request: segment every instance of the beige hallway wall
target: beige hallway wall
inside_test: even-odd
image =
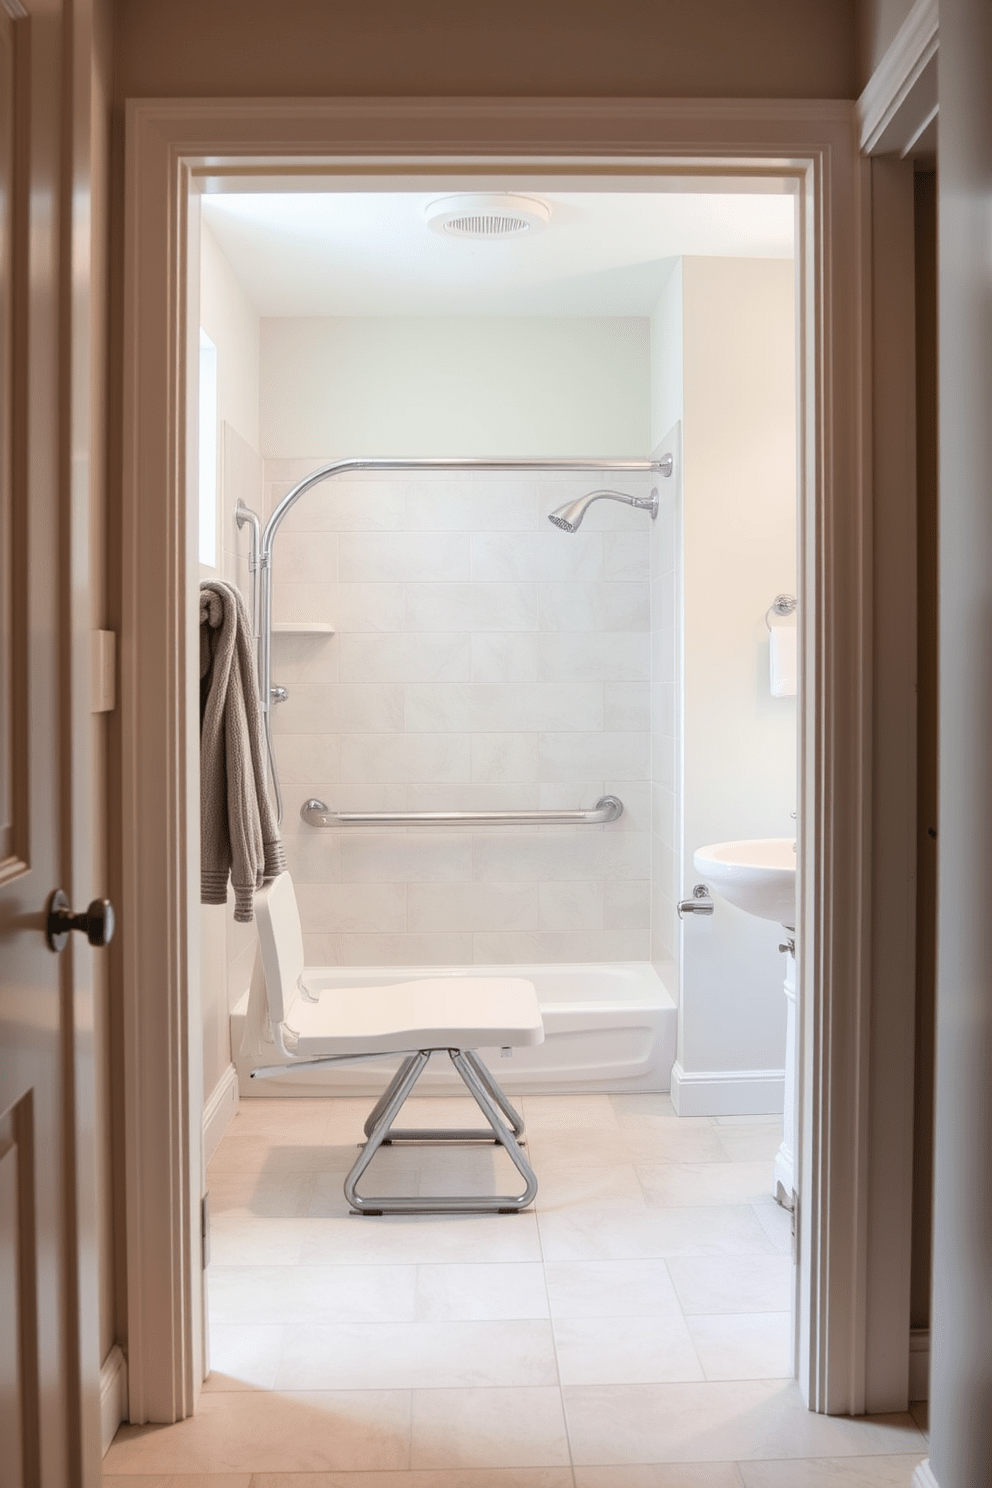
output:
[[[571,0],[567,6],[534,0],[505,0],[498,6],[465,5],[462,0],[381,0],[373,7],[316,0],[284,0],[276,7],[258,0],[121,0],[119,8],[119,96],[458,96],[854,98],[857,94],[855,0],[709,0],[663,5],[627,0],[605,6],[598,0]]]

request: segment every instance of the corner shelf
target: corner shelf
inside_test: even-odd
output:
[[[273,634],[318,635],[331,635],[335,634],[335,628],[330,622],[320,621],[278,621],[273,623],[272,628]]]

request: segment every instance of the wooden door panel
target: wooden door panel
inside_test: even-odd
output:
[[[64,370],[73,334],[63,215],[74,199],[67,189],[64,113],[69,86],[63,50],[67,37],[58,0],[27,0],[14,21],[0,2],[0,744],[0,1488],[77,1488],[98,1481],[98,1465],[83,1461],[80,1388],[80,1255],[92,1256],[92,1233],[79,1233],[75,1091],[76,1015],[73,955],[55,956],[45,943],[46,906],[55,887],[74,888],[70,874],[74,821],[72,773],[77,747],[72,734],[69,660],[81,637],[66,595],[80,547],[67,515],[71,468],[67,430],[73,395]]]
[[[26,1097],[11,1110],[0,1116],[0,1443],[0,1488],[28,1488],[38,1481],[40,1459],[36,1338],[32,1321],[36,1311],[36,1254],[33,1194],[35,1177],[30,1100]]]

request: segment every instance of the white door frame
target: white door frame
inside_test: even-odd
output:
[[[195,695],[188,686],[197,649],[186,514],[188,453],[184,445],[189,200],[197,176],[331,170],[357,174],[521,172],[792,177],[799,193],[799,586],[804,682],[800,701],[800,1059],[799,1372],[803,1396],[813,1410],[859,1415],[880,1392],[866,1384],[867,1301],[891,1254],[909,1240],[869,1206],[871,977],[878,948],[872,921],[872,572],[869,177],[858,157],[853,105],[840,102],[593,100],[167,100],[132,101],[127,108],[124,295],[122,747],[123,906],[128,1342],[131,1421],[172,1421],[193,1412],[201,1373],[199,1240],[200,1146],[199,1030],[195,967],[199,845],[187,830],[186,791],[197,779]],[[888,1324],[908,1336],[908,1288],[904,1320],[896,1304]]]

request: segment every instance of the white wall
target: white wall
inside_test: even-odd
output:
[[[680,940],[675,908],[679,878],[679,797],[676,758],[677,702],[677,613],[683,491],[683,460],[681,444],[681,421],[683,413],[683,297],[682,260],[676,260],[651,318],[651,407],[653,455],[674,454],[673,477],[657,481],[661,505],[651,538],[652,742],[652,878],[651,955],[656,968],[674,998],[678,999],[680,980]]]
[[[242,288],[210,229],[201,218],[200,309],[200,324],[218,349],[218,415],[221,423],[227,422],[252,448],[259,449],[259,388],[260,322],[258,314]]]
[[[247,601],[247,528],[239,533],[233,511],[239,495],[261,515],[263,499],[261,460],[258,455],[258,416],[259,318],[206,225],[201,223],[200,323],[217,348],[218,382],[220,544],[218,576],[239,586]],[[200,906],[200,965],[203,1023],[204,1093],[208,1098],[230,1065],[229,1009],[249,984],[255,940],[253,927],[236,926],[229,906]],[[192,797],[191,804],[199,834],[198,799]]]
[[[646,454],[650,447],[649,380],[649,326],[646,318],[383,318],[263,319],[261,335],[261,451],[268,457],[391,455],[622,456]]]
[[[796,768],[796,700],[770,696],[765,613],[778,592],[796,593],[795,333],[793,265],[787,261],[690,259],[683,260],[684,474],[682,613],[682,898],[702,876],[692,867],[693,850],[708,843],[757,836],[793,836]],[[783,1069],[785,1025],[780,926],[753,918],[717,898],[713,917],[691,917],[683,923],[679,1050],[673,1089],[685,1114],[703,1113],[690,1088],[733,1103],[741,1094],[732,1081],[700,1082],[702,1075]]]

